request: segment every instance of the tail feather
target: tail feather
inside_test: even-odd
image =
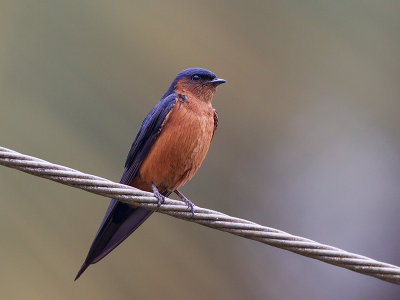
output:
[[[128,205],[112,199],[105,216],[93,242],[86,258],[75,278],[76,281],[88,267],[88,266],[97,262],[103,258],[108,254],[124,240],[144,222],[153,212],[142,208],[133,208]]]
[[[85,262],[84,262],[77,274],[74,280],[75,281],[79,278],[84,271],[88,268],[90,264],[88,264]]]

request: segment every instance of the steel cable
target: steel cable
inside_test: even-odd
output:
[[[360,255],[348,252],[338,248],[316,242],[312,240],[297,236],[272,228],[260,225],[250,221],[234,217],[208,209],[194,206],[194,217],[191,216],[191,211],[183,202],[167,198],[158,211],[165,214],[239,236],[257,241],[344,268],[393,283],[400,284],[400,267],[382,262]],[[150,193],[96,176],[88,174],[63,166],[55,164],[33,157],[22,154],[0,146],[0,165],[12,168],[37,176],[45,178],[93,193],[118,200],[125,203],[153,210],[157,210],[157,199]]]

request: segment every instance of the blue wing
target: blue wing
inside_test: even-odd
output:
[[[108,254],[124,240],[146,220],[150,216],[152,212],[143,208],[133,208],[125,204],[112,199],[98,231],[85,260],[75,279],[78,279],[88,266],[97,262]],[[164,121],[167,115],[176,103],[177,94],[173,93],[162,99],[151,111],[144,120],[134,141],[128,154],[125,165],[125,169],[120,181],[121,183],[129,185],[138,174],[138,170],[154,142],[158,136]]]

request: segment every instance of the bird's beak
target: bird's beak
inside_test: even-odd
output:
[[[212,84],[216,86],[222,84],[226,82],[226,80],[219,78],[214,78],[214,79],[208,82],[208,83]]]

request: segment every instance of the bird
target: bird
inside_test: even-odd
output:
[[[177,189],[182,186],[192,178],[202,163],[206,155],[218,124],[218,114],[212,106],[212,100],[218,86],[227,81],[217,77],[213,72],[202,68],[189,68],[178,73],[165,93],[143,121],[129,151],[120,183],[132,186],[153,193],[158,202],[157,208],[161,205],[165,198],[174,193],[190,208],[193,216],[194,210],[193,203]],[[120,244],[144,222],[153,212],[141,207],[135,207],[112,199],[92,243],[85,260],[75,278],[75,282],[89,266],[101,260]]]

